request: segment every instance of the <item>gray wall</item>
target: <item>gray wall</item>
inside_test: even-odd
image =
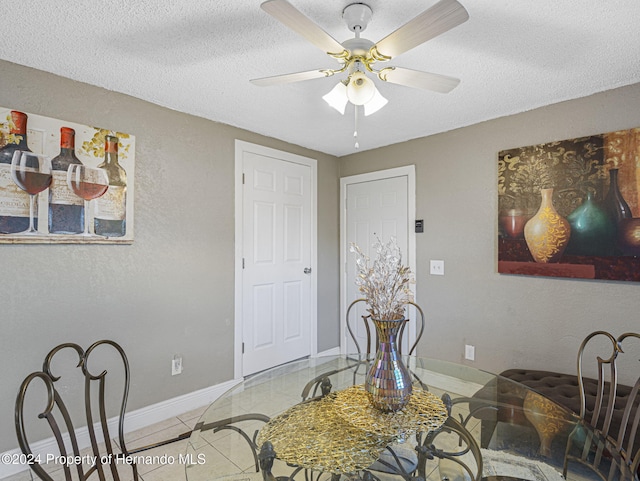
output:
[[[39,368],[42,357],[54,344],[70,340],[85,345],[101,337],[119,340],[129,353],[134,375],[129,409],[135,409],[228,380],[233,376],[233,192],[234,142],[236,138],[318,159],[318,285],[319,351],[338,345],[338,177],[415,163],[417,175],[417,217],[425,220],[425,233],[418,236],[417,300],[427,311],[428,327],[418,354],[462,362],[464,343],[476,345],[476,366],[496,372],[515,365],[573,372],[576,346],[585,333],[600,327],[616,332],[639,329],[640,285],[630,283],[507,276],[496,274],[497,154],[502,149],[640,126],[640,84],[437,135],[339,159],[251,133],[180,113],[136,99],[5,62],[0,62],[0,105],[52,117],[128,132],[136,136],[136,242],[127,246],[0,245],[2,328],[0,344],[3,367],[0,371],[0,452],[14,447],[13,412],[14,396],[24,375]],[[185,371],[181,376],[170,377],[170,359],[177,351],[184,355]],[[445,277],[428,276],[428,259],[445,259]]]
[[[14,400],[21,381],[30,372],[40,368],[44,355],[57,343],[73,341],[85,346],[103,337],[119,341],[128,353],[133,375],[129,409],[135,409],[233,379],[234,297],[234,138],[318,159],[318,316],[319,322],[318,351],[329,349],[338,345],[338,159],[249,132],[177,112],[133,98],[10,63],[0,61],[0,105],[27,112],[125,132],[136,136],[135,242],[129,246],[105,245],[0,245],[1,286],[0,293],[1,318],[0,350],[3,363],[0,375],[0,453],[17,445],[13,427]],[[170,376],[170,360],[176,352],[184,356],[184,373],[177,377]]]
[[[464,343],[476,346],[476,360],[473,365],[496,372],[513,367],[527,367],[569,372],[575,372],[575,356],[580,340],[592,330],[607,329],[616,334],[640,328],[640,287],[639,283],[594,281],[503,275],[497,274],[497,155],[500,150],[640,126],[639,84],[440,134],[341,158],[341,177],[410,164],[416,164],[417,186],[417,219],[424,219],[425,233],[417,235],[417,301],[427,312],[428,327],[418,349],[420,355],[467,363],[464,359]],[[430,276],[428,267],[430,259],[444,259],[446,276]]]

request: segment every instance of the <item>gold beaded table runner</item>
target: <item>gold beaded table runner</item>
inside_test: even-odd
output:
[[[259,446],[269,440],[272,444],[278,459],[300,467],[333,474],[350,474],[366,468],[375,462],[387,445],[395,441],[405,439],[409,435],[419,431],[428,432],[440,428],[448,416],[445,406],[438,397],[424,390],[414,387],[410,401],[404,409],[393,413],[384,413],[373,407],[362,384],[332,393],[327,396],[298,404],[272,419],[260,431],[257,440]]]

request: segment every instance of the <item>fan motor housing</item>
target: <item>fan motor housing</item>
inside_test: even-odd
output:
[[[359,56],[365,56],[369,51],[374,44],[374,42],[364,38],[350,38],[342,43],[343,47],[351,52],[352,55]]]

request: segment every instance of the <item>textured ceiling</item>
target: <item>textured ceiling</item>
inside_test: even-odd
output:
[[[354,153],[352,106],[343,117],[321,99],[337,82],[336,76],[273,87],[259,87],[249,83],[249,79],[321,68],[334,68],[338,63],[260,9],[260,0],[200,0],[178,1],[156,0],[67,0],[63,1],[21,0],[4,8],[4,34],[0,38],[0,58],[143,99],[169,108],[238,127],[338,156]],[[448,95],[377,82],[378,90],[390,100],[386,107],[369,117],[362,117],[359,125],[360,150],[366,150],[444,131],[629,84],[640,82],[640,0],[460,0],[471,16],[466,23],[395,58],[388,64],[461,78],[461,84]],[[435,0],[362,0],[373,9],[373,19],[362,36],[376,42],[435,3]],[[292,4],[340,42],[352,37],[340,15],[350,0],[290,0]]]

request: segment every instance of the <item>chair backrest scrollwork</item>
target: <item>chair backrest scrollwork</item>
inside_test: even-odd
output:
[[[350,315],[353,308],[360,303],[366,303],[366,299],[362,298],[353,301],[348,307],[346,313],[346,324],[347,330],[355,344],[358,354],[362,355],[363,351],[357,339],[354,327],[354,317]],[[371,354],[374,353],[377,348],[378,339],[376,337],[374,345],[373,339],[372,330],[374,334],[376,330],[370,327],[371,315],[361,315],[366,331],[367,344],[364,353],[369,360]],[[415,307],[420,317],[420,320],[417,326],[415,340],[409,349],[408,356],[413,354],[424,331],[425,325],[425,318],[424,313],[420,306],[413,302],[407,302],[406,305]],[[411,321],[407,315],[398,333],[397,342],[398,352],[402,354],[403,339],[406,328]]]
[[[635,473],[636,481],[640,476],[640,376],[638,376],[629,393],[625,409],[623,413],[622,424],[623,428],[618,433],[617,445],[621,447],[626,454],[626,459],[632,473]],[[622,353],[628,352],[626,345],[630,342],[635,342],[635,348],[640,348],[640,334],[636,333],[625,333],[618,337],[618,344],[622,349]],[[640,357],[632,359],[634,365],[633,372],[638,373],[640,369],[636,361],[640,361]],[[638,357],[640,349],[635,349],[634,354]]]
[[[640,334],[628,332],[616,337],[606,331],[595,331],[587,336],[582,342],[578,351],[577,364],[578,381],[580,396],[580,419],[589,429],[583,429],[579,426],[570,436],[565,459],[564,469],[566,474],[568,460],[573,460],[589,466],[604,479],[638,479],[640,466],[640,380],[638,363],[640,354]],[[572,451],[577,444],[580,448],[579,452]],[[621,366],[625,367],[621,373]]]
[[[42,370],[29,374],[22,383],[16,399],[15,416],[15,427],[20,449],[30,459],[39,459],[31,450],[28,434],[38,430],[36,425],[43,424],[26,416],[35,402],[35,396],[41,393],[41,389],[36,388],[35,383],[40,381],[46,390],[45,406],[36,418],[45,421],[57,444],[60,460],[67,459],[82,460],[83,462],[56,463],[62,465],[65,480],[86,480],[95,477],[103,481],[106,477],[119,481],[123,475],[118,470],[117,456],[129,456],[124,438],[124,417],[129,390],[129,366],[126,354],[120,345],[110,340],[102,340],[94,343],[85,351],[75,343],[60,344],[49,352],[44,360]],[[70,378],[77,367],[81,372],[83,400],[68,399],[77,390],[70,386],[67,374]],[[30,466],[38,477],[46,481],[54,481],[43,463],[35,462]],[[77,357],[77,365],[70,370],[63,369],[61,360],[54,364],[54,359],[68,360],[68,356],[59,353],[73,351]],[[81,448],[77,429],[85,425],[90,444],[90,454]],[[116,419],[118,445],[122,453],[115,449],[111,432],[115,426],[110,426],[109,419]],[[111,369],[120,371],[117,383],[112,375],[108,387],[106,376]],[[139,479],[135,463],[120,463],[121,466],[131,466],[134,480]],[[92,363],[103,362],[109,367],[95,370],[89,359],[97,359]],[[122,388],[117,391],[106,389],[113,386]],[[83,416],[76,415],[79,410],[81,404]],[[99,356],[93,353],[100,350]]]

